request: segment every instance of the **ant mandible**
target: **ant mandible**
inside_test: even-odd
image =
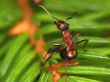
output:
[[[46,58],[45,65],[47,61],[53,56],[52,54],[57,53],[59,53],[61,58],[66,61],[55,64],[52,64],[49,69],[50,69],[51,72],[53,76],[53,82],[58,82],[58,80],[61,76],[62,77],[63,74],[59,73],[58,70],[60,67],[65,66],[74,66],[78,64],[79,64],[79,62],[71,61],[70,60],[74,59],[77,55],[78,51],[77,53],[76,47],[78,44],[84,42],[84,46],[83,48],[85,51],[85,47],[88,41],[88,39],[86,39],[76,42],[76,45],[75,42],[72,42],[79,36],[79,32],[76,36],[73,37],[72,33],[69,32],[69,24],[62,20],[60,20],[49,13],[49,12],[44,6],[40,5],[38,6],[41,7],[48,15],[56,20],[55,22],[54,22],[57,27],[62,33],[63,38],[64,42],[64,44],[54,44],[52,48],[49,48],[49,49],[46,55],[45,54],[45,58],[50,52],[51,54],[47,59]],[[70,19],[76,14],[78,13],[76,12],[74,13],[73,13],[72,17],[67,18],[66,20]],[[44,67],[43,65],[42,69]],[[53,49],[55,50],[52,50]]]

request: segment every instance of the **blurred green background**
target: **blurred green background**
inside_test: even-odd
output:
[[[68,22],[70,26],[70,31],[74,31],[74,34],[80,33],[80,35],[79,39],[85,39],[83,38],[89,39],[89,42],[86,48],[88,52],[84,52],[82,49],[83,44],[82,44],[77,48],[79,53],[77,58],[73,61],[79,61],[80,65],[73,67],[68,67],[67,69],[68,73],[67,82],[110,82],[110,0],[43,0],[42,4],[49,10],[51,14],[62,20],[71,16],[73,12],[79,11],[77,12],[79,12],[77,16],[76,16],[72,19],[65,22]],[[40,71],[40,67],[41,67],[38,60],[43,60],[43,58],[37,53],[36,53],[34,49],[29,42],[29,37],[26,33],[16,37],[9,36],[7,32],[8,32],[10,28],[15,25],[23,18],[23,14],[20,8],[19,7],[17,0],[0,0],[0,82],[52,82],[51,74],[47,70],[43,70],[43,72],[40,77],[39,80],[40,81],[36,80],[36,77]],[[30,6],[35,13],[35,14],[32,19],[32,23],[33,22],[40,25],[40,30],[35,34],[36,39],[42,39],[46,41],[46,46],[45,46],[47,50],[52,44],[57,43],[62,43],[61,38],[62,37],[61,33],[56,27],[53,22],[54,22],[54,19],[50,18],[43,10],[35,5],[32,0],[29,0],[30,4]],[[59,63],[57,62],[64,61],[58,56],[60,55],[56,55],[48,61],[48,64],[55,63]],[[63,67],[58,71],[62,72],[65,72],[64,68]],[[59,82],[64,82],[64,77],[59,80]]]

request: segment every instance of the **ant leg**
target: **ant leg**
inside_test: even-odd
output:
[[[50,55],[49,54],[51,50],[51,49],[50,47],[44,57],[46,59],[48,59]]]
[[[62,62],[56,64],[52,64],[49,69],[52,74],[53,80],[53,82],[58,82],[59,78],[60,78],[64,75],[58,72],[58,71],[60,67],[71,66],[75,66],[79,64],[79,62],[66,61]]]
[[[45,57],[44,57],[46,60],[45,60],[45,63],[43,65],[41,69],[43,69],[44,66],[44,67],[47,62],[53,55],[56,52],[57,53],[62,48],[62,45],[61,44],[58,44],[57,45],[55,44],[53,45],[53,48],[49,48],[46,54],[45,54]],[[53,48],[55,48],[54,50]],[[51,54],[49,55],[49,53]],[[57,46],[57,47],[54,47]],[[53,50],[52,49],[53,49]]]
[[[62,44],[53,44],[52,47],[48,49],[47,53],[45,54],[45,56],[44,56],[45,59],[48,59],[50,55],[51,56],[54,52],[58,52],[58,50],[63,46]],[[51,53],[49,54],[49,53]],[[51,55],[50,54],[51,54]]]
[[[78,33],[74,36],[72,36],[73,40],[73,41],[77,40],[80,34]],[[72,30],[71,35],[74,35],[74,32]]]
[[[53,50],[51,49],[53,48],[49,48],[47,52],[44,57],[45,57],[46,60],[45,61],[43,65],[41,66],[40,71],[35,80],[39,80],[40,77],[43,72],[42,70],[43,70],[45,66],[48,61],[53,55],[53,53],[57,52],[61,47],[61,46],[62,45],[58,45],[56,46],[60,46],[60,47]],[[54,44],[53,47],[55,46]],[[50,54],[49,55],[49,53],[50,53]]]
[[[78,38],[80,34],[78,32],[78,34],[74,36],[73,41],[77,39]]]
[[[64,46],[61,44],[53,44],[53,46]]]
[[[76,46],[77,45],[83,42],[84,42],[83,50],[86,51],[86,49],[85,48],[88,42],[88,39],[86,39],[76,42]]]

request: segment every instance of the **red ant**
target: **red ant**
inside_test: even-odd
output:
[[[45,56],[46,57],[50,52],[51,54],[48,58],[47,58],[45,63],[41,69],[42,69],[48,60],[53,56],[52,54],[57,53],[59,53],[62,59],[66,61],[62,62],[61,62],[57,64],[52,64],[49,69],[51,72],[53,76],[53,82],[58,82],[58,80],[61,76],[62,77],[63,74],[59,73],[58,70],[60,67],[65,66],[73,66],[79,64],[79,62],[71,61],[70,60],[74,59],[77,55],[78,51],[77,53],[76,47],[79,43],[84,42],[84,46],[83,50],[84,49],[88,41],[87,39],[86,39],[76,42],[76,45],[75,42],[72,42],[79,36],[79,32],[74,38],[72,35],[68,30],[69,30],[69,24],[64,21],[58,19],[50,14],[49,12],[44,6],[40,5],[38,6],[40,7],[51,17],[55,19],[56,19],[55,24],[57,27],[62,33],[63,38],[64,42],[64,44],[54,44],[52,48],[50,48]],[[70,19],[76,14],[75,12],[72,16],[72,17],[67,18],[66,20]],[[55,50],[52,50],[53,49]]]

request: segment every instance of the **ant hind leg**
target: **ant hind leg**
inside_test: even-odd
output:
[[[88,39],[83,39],[85,40],[81,40],[77,42],[76,41],[76,45],[77,45],[84,42],[83,50],[86,51],[87,51],[85,48],[88,42]]]

